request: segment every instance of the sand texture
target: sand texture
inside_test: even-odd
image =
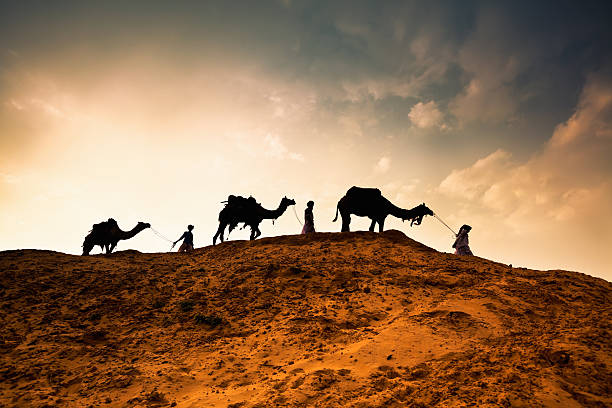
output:
[[[7,251],[0,253],[0,407],[271,407],[612,407],[612,283],[583,274],[563,271],[538,271],[516,268],[476,257],[461,257],[437,252],[394,231],[382,232],[329,233],[268,238],[252,242],[236,241],[197,250],[190,254],[144,254],[133,250],[85,257],[40,250]]]

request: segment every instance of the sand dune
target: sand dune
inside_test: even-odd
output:
[[[458,257],[432,250],[395,231],[381,233],[325,233],[230,242],[197,250],[190,254],[144,254],[134,251],[84,257],[34,250],[0,252],[1,335],[0,406],[33,407],[265,407],[269,406],[384,407],[612,407],[612,283],[575,272],[519,269],[476,257]]]

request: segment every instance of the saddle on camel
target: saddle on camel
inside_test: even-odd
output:
[[[217,231],[213,238],[213,246],[219,237],[222,243],[224,240],[224,231],[229,225],[229,234],[240,223],[244,224],[243,228],[247,226],[251,229],[250,239],[253,240],[260,236],[259,224],[265,219],[270,219],[274,220],[281,216],[290,205],[295,205],[295,201],[284,196],[277,209],[273,210],[266,209],[251,196],[247,198],[240,196],[230,195],[227,200],[223,202],[225,206],[219,214],[219,226]]]

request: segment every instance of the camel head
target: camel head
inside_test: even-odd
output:
[[[84,256],[89,255],[94,246],[90,241],[86,238],[82,246],[83,250],[82,256]]]
[[[138,222],[137,226],[134,228],[140,231],[151,227],[151,225],[150,223]]]
[[[291,205],[295,205],[297,203],[292,199],[290,199],[285,196],[281,201],[281,202],[280,206],[286,208]]]
[[[419,208],[419,212],[420,212],[425,216],[427,215],[432,216],[434,215],[433,211],[424,204],[426,203],[422,203],[416,208]]]
[[[410,210],[413,214],[417,214],[410,217],[411,222],[410,226],[414,225],[412,224],[420,225],[422,221],[423,217],[428,215],[433,216],[434,214],[432,210],[425,205],[425,203],[422,203],[416,207],[411,210]]]

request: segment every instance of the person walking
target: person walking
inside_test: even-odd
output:
[[[193,242],[193,233],[191,232],[194,228],[194,226],[192,225],[188,225],[187,229],[189,229],[183,233],[181,237],[174,242],[172,247],[174,247],[179,241],[183,240],[183,242],[179,248],[177,252],[189,252],[193,250],[194,249]]]
[[[304,234],[313,233],[315,232],[313,211],[314,203],[313,201],[308,201],[304,216],[304,225],[301,233]]]
[[[464,224],[460,229],[458,234],[456,235],[456,239],[452,247],[455,248],[455,254],[458,255],[473,255],[473,254],[469,247],[469,240],[468,233],[471,231],[472,227],[468,225]]]

